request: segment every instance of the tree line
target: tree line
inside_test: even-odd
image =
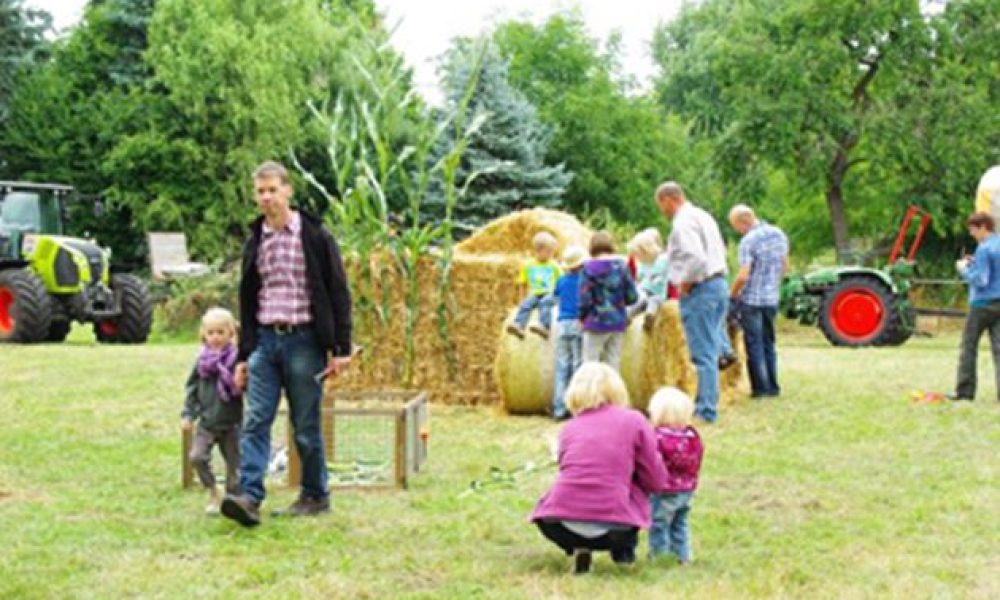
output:
[[[691,197],[723,218],[728,205],[745,201],[788,231],[798,256],[804,259],[835,249],[841,255],[878,246],[891,236],[906,203],[930,209],[936,218],[929,253],[946,261],[963,243],[963,227],[980,174],[1000,160],[1000,81],[995,75],[1000,53],[996,39],[1000,0],[969,0],[927,5],[916,0],[860,1],[709,0],[684,6],[675,20],[651,27],[656,74],[652,82],[637,82],[626,73],[619,35],[595,39],[576,10],[557,13],[540,23],[517,19],[499,23],[479,39],[455,39],[441,61],[444,106],[431,106],[415,92],[411,73],[392,46],[389,28],[370,0],[91,0],[79,25],[54,39],[49,17],[14,0],[0,0],[0,177],[65,182],[107,206],[99,218],[82,203],[71,210],[72,231],[96,234],[124,262],[145,263],[144,229],[182,230],[194,254],[203,259],[234,256],[254,207],[246,174],[265,156],[300,166],[299,202],[309,210],[333,215],[344,198],[359,190],[374,191],[383,217],[401,228],[442,220],[447,205],[458,236],[509,210],[536,205],[560,207],[592,220],[645,226],[658,223],[649,195],[658,181],[674,178],[687,184]],[[414,153],[429,142],[425,162],[456,159],[450,182],[462,193],[447,202],[441,170],[415,165]],[[453,130],[459,106],[465,115],[463,131]],[[415,210],[412,190],[422,190]]]

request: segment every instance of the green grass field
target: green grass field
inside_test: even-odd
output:
[[[703,430],[708,450],[691,520],[696,562],[688,568],[646,563],[643,537],[636,566],[620,569],[601,554],[590,576],[572,577],[569,562],[525,520],[552,475],[538,472],[516,486],[459,498],[459,494],[492,466],[507,468],[547,458],[546,438],[558,428],[543,418],[507,418],[490,409],[433,408],[430,461],[409,491],[336,493],[331,515],[311,520],[268,520],[254,531],[202,515],[203,494],[180,489],[178,417],[184,378],[195,354],[194,344],[100,347],[75,333],[69,344],[28,347],[0,346],[0,566],[0,598],[550,598],[779,597],[802,598],[1000,598],[1000,412],[985,351],[980,364],[985,384],[975,405],[910,406],[907,396],[912,389],[951,389],[956,357],[956,334],[916,340],[899,349],[835,350],[808,331],[785,337],[781,349],[784,398],[744,404],[725,411],[719,424]],[[276,488],[265,505],[266,510],[291,502],[294,492]]]

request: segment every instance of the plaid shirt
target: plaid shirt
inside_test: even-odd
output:
[[[778,228],[759,220],[743,237],[739,245],[739,262],[741,267],[750,266],[750,276],[741,293],[741,301],[749,306],[766,307],[777,306],[779,302],[779,289],[783,274],[785,257],[787,256],[789,247],[786,235]]]
[[[258,296],[257,321],[265,325],[278,323],[287,324],[303,324],[311,321],[309,286],[301,237],[301,217],[297,211],[291,211],[289,220],[284,227],[278,230],[271,229],[265,221],[256,265],[261,278],[261,286]]]

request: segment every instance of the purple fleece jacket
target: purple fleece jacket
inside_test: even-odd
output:
[[[606,406],[582,412],[566,423],[559,436],[559,472],[553,486],[539,501],[531,517],[532,522],[542,519],[571,520],[619,524],[636,527],[648,528],[651,522],[649,494],[663,489],[667,480],[667,474],[658,452],[654,430],[638,411],[618,406]]]
[[[627,306],[638,302],[638,294],[633,280],[624,261],[616,257],[598,258],[588,260],[584,265],[580,288],[579,314],[585,331],[600,333],[624,332],[627,327]]]

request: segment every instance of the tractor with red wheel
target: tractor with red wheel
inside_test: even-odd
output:
[[[147,338],[152,324],[152,303],[148,287],[140,278],[130,274],[110,272],[110,249],[102,248],[93,241],[63,235],[65,201],[73,195],[73,188],[66,185],[0,181],[0,342],[30,343],[64,341],[73,321],[92,323],[97,340],[106,343],[144,343]]]
[[[912,280],[916,272],[915,256],[932,218],[926,211],[915,206],[909,206],[886,265],[881,269],[859,266],[842,266],[823,268],[804,275],[789,275],[782,283],[780,311],[787,317],[797,319],[804,325],[818,325],[831,345],[848,347],[898,345],[904,343],[914,333],[916,322],[916,310],[910,298]],[[913,222],[918,222],[916,234],[905,257],[902,250]]]

